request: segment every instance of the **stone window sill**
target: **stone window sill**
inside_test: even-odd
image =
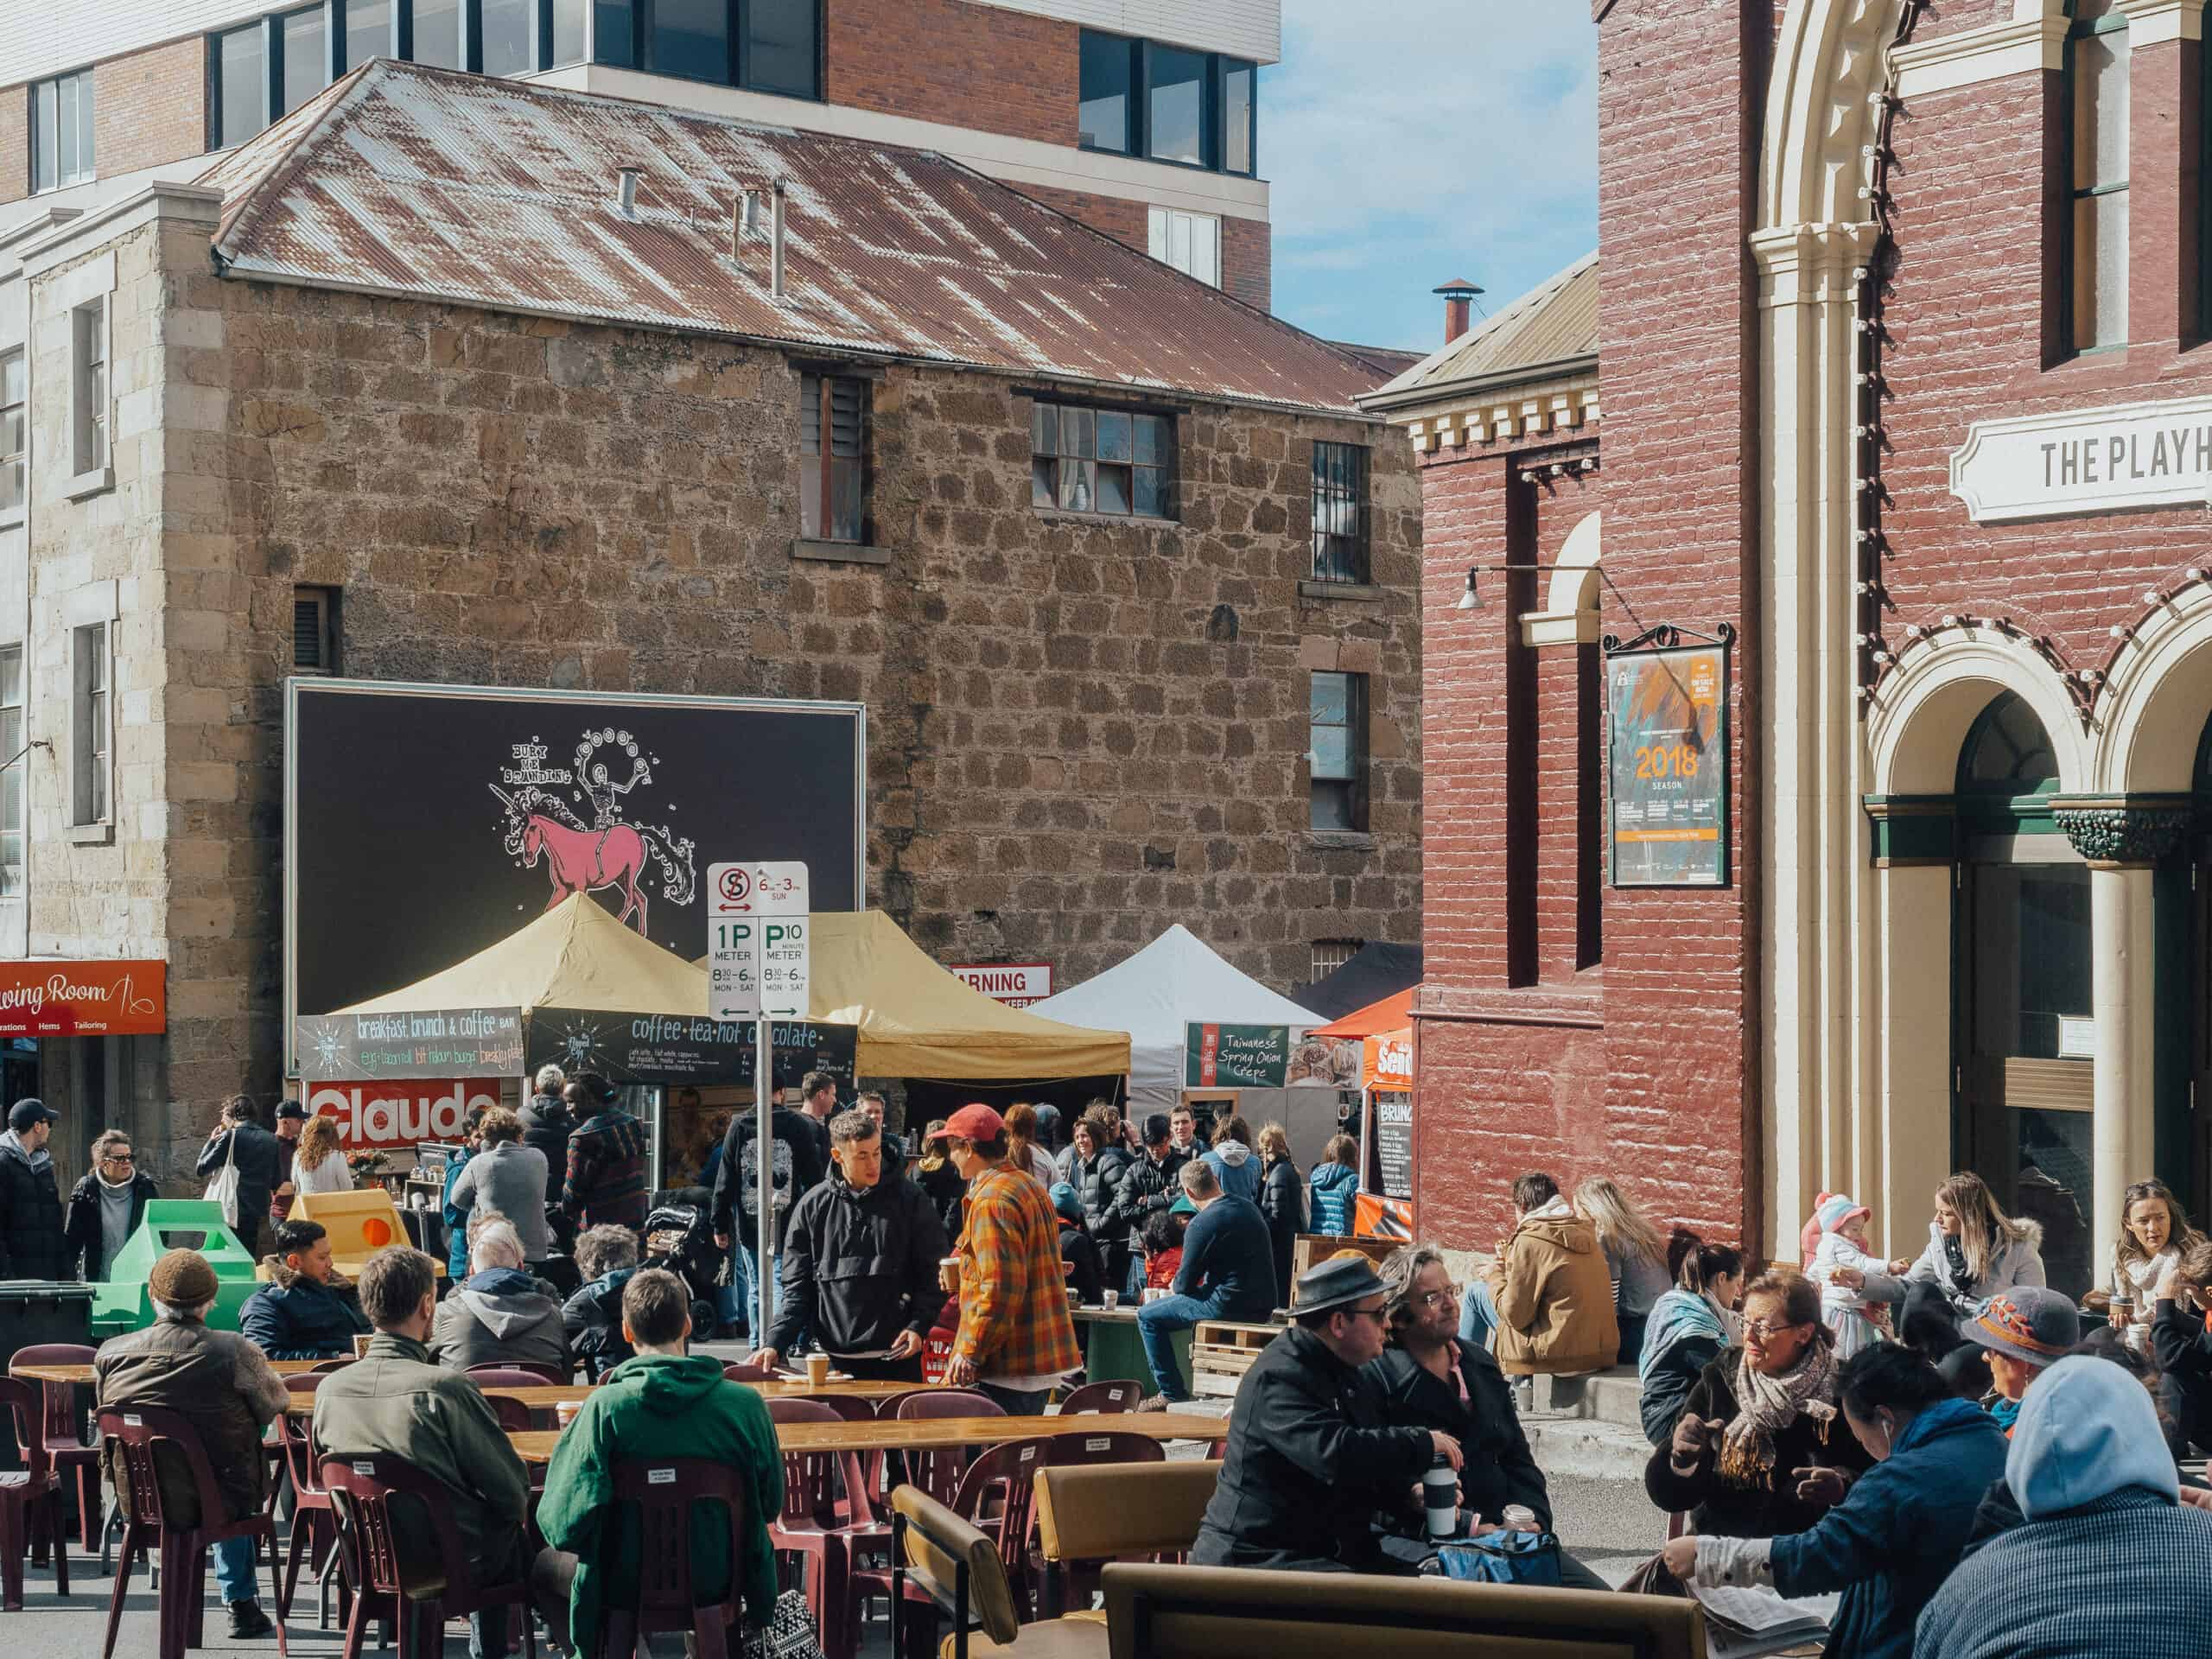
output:
[[[111,464],[78,474],[69,480],[63,492],[68,499],[77,500],[111,489],[114,486],[113,468]]]
[[[112,845],[115,840],[113,822],[71,825],[67,828],[66,838],[72,845]]]
[[[0,511],[0,530],[4,530],[21,527],[27,522],[27,510],[20,505]]]
[[[1032,505],[1031,512],[1039,520],[1078,525],[1172,531],[1180,531],[1180,519],[1142,515],[1090,512]]]
[[[1325,601],[1378,601],[1385,597],[1386,589],[1375,584],[1309,579],[1298,582],[1298,591],[1301,598]]]
[[[1376,844],[1372,833],[1342,830],[1311,830],[1306,834],[1309,846],[1322,850],[1372,851]]]
[[[889,564],[893,556],[891,549],[868,544],[794,538],[791,549],[791,557],[799,560],[882,566]]]

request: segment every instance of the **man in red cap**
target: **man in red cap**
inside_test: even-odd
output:
[[[1083,1365],[1070,1314],[1058,1245],[1057,1220],[1043,1185],[1006,1166],[1008,1147],[1004,1121],[991,1107],[978,1103],[962,1107],[929,1139],[946,1141],[949,1159],[968,1185],[963,1229],[956,1247],[957,1281],[961,1317],[945,1380],[955,1387],[977,1386],[1014,1415],[1041,1414],[1053,1386]]]

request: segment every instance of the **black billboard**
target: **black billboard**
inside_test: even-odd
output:
[[[858,704],[433,686],[295,677],[287,683],[285,824],[287,1033],[299,1014],[322,1014],[408,985],[497,943],[574,891],[588,891],[613,914],[688,961],[707,948],[701,887],[708,864],[717,860],[805,860],[814,907],[823,912],[859,908],[864,849],[865,712]]]

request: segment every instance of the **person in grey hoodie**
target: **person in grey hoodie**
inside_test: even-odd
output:
[[[1216,1127],[1211,1147],[1202,1160],[1213,1167],[1223,1192],[1257,1205],[1262,1182],[1262,1165],[1253,1151],[1251,1129],[1241,1116],[1230,1116]]]
[[[2029,1389],[2012,1434],[2004,1473],[2026,1521],[1980,1546],[1952,1572],[1918,1618],[1914,1659],[2017,1659],[2063,1655],[2071,1659],[2182,1659],[2207,1650],[2203,1586],[2212,1577],[2212,1514],[2185,1502],[2149,1392],[2121,1366],[2087,1355],[2057,1360]]]
[[[521,1243],[524,1263],[534,1266],[545,1261],[551,1250],[547,1220],[547,1195],[550,1171],[545,1155],[537,1148],[522,1143],[523,1128],[518,1115],[501,1107],[486,1111],[478,1126],[480,1148],[458,1174],[445,1201],[465,1217],[477,1210],[495,1211],[511,1223]]]
[[[471,1244],[472,1276],[437,1307],[428,1346],[434,1361],[448,1369],[464,1371],[480,1365],[524,1365],[549,1371],[565,1380],[573,1373],[572,1357],[560,1304],[547,1285],[523,1271],[523,1251],[513,1227],[502,1219],[480,1226]]]
[[[130,1136],[120,1130],[110,1129],[97,1138],[92,1148],[93,1168],[77,1183],[67,1200],[65,1243],[69,1260],[73,1266],[81,1254],[84,1281],[99,1282],[142,1222],[146,1202],[159,1196],[159,1187],[150,1177],[137,1171]]]

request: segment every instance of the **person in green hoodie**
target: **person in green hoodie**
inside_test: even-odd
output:
[[[621,1295],[623,1335],[636,1352],[594,1390],[556,1446],[537,1516],[548,1548],[539,1554],[531,1571],[532,1599],[555,1643],[566,1653],[588,1653],[595,1647],[603,1608],[635,1599],[639,1544],[635,1516],[618,1511],[612,1497],[615,1466],[622,1461],[676,1457],[718,1460],[741,1471],[747,1486],[746,1513],[741,1516],[744,1617],[753,1625],[768,1623],[778,1592],[767,1522],[782,1510],[783,1465],[773,1425],[760,1395],[724,1377],[721,1361],[689,1355],[690,1292],[673,1273],[646,1268],[631,1277]],[[694,1587],[704,1605],[727,1597],[730,1541],[722,1508],[695,1505],[691,1531]]]

